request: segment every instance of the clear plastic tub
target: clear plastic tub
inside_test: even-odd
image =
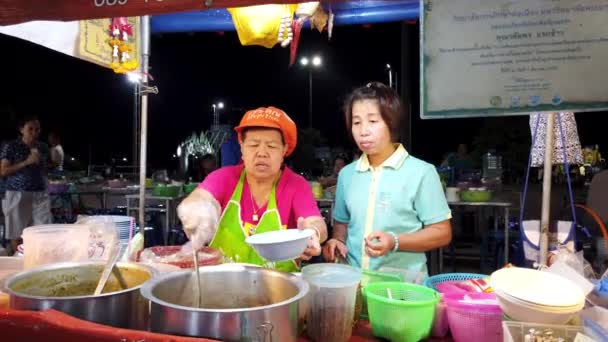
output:
[[[583,331],[583,327],[579,326],[558,325],[531,323],[526,323],[511,321],[503,321],[502,325],[503,329],[503,342],[524,342],[525,336],[532,329],[537,331],[541,330],[550,329],[553,333],[553,337],[558,338],[562,338],[566,341],[573,341],[577,334]]]
[[[28,269],[37,266],[57,262],[80,261],[84,261],[88,260],[89,254],[90,231],[88,225],[53,224],[55,225],[45,225],[35,226],[24,229],[22,236],[23,240],[24,258],[24,269]]]
[[[361,277],[361,270],[348,265],[323,263],[308,265],[302,269],[302,276],[310,285],[310,291],[308,296],[307,324],[307,332],[310,338],[316,341],[331,342],[342,342],[350,340],[353,325],[357,290]]]

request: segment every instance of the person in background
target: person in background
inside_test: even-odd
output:
[[[456,153],[450,153],[442,163],[441,166],[442,167],[448,166],[454,168],[454,174],[458,177],[463,171],[470,170],[474,168],[474,164],[472,159],[468,153],[468,149],[466,144],[459,144]]]
[[[24,228],[33,225],[49,224],[52,220],[50,210],[50,200],[47,191],[47,181],[46,168],[49,156],[48,146],[38,141],[40,130],[40,122],[35,116],[28,116],[21,120],[18,125],[20,136],[17,140],[7,143],[0,153],[0,177],[5,177],[5,186],[6,190],[5,197],[2,202],[3,211],[5,216],[6,237],[10,242],[10,254],[15,252]]]
[[[327,237],[327,228],[314,199],[311,188],[306,179],[284,166],[284,159],[294,151],[297,143],[297,127],[285,112],[275,107],[263,107],[246,112],[239,125],[235,128],[241,147],[243,163],[233,166],[223,167],[213,172],[186,198],[178,206],[177,213],[194,248],[198,249],[208,243],[210,247],[220,250],[227,259],[236,262],[263,265],[267,264],[245,240],[250,235],[293,228],[312,230],[308,245],[300,259],[307,260],[322,253],[320,245]],[[269,264],[273,268],[294,273],[300,269],[297,259]]]
[[[198,159],[197,182],[201,182],[205,180],[207,176],[217,169],[216,157],[212,154],[205,154],[202,158]]]
[[[363,152],[362,157],[343,168],[339,175],[335,203],[332,239],[325,244],[323,254],[327,261],[332,262],[339,256],[346,258],[351,265],[367,270],[381,270],[385,268],[404,269],[424,276],[427,272],[425,252],[448,245],[452,237],[451,215],[436,168],[432,165],[410,155],[399,142],[400,124],[403,115],[402,102],[395,90],[381,83],[371,83],[353,91],[347,99],[344,106],[345,121],[357,145]]]
[[[63,172],[65,154],[61,143],[60,137],[57,132],[50,132],[48,136],[48,140],[50,147],[50,155],[49,168],[51,172]]]
[[[223,167],[227,166],[236,165],[241,162],[241,149],[236,132],[231,131],[224,142],[220,145],[220,166]],[[235,111],[229,111],[227,116],[229,125],[233,126],[238,119],[235,118]]]
[[[333,187],[337,184],[337,180],[339,172],[343,169],[347,162],[346,156],[342,155],[338,155],[335,159],[333,169],[331,175],[324,177],[319,178],[319,183],[325,188]]]

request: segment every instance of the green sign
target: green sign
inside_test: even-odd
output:
[[[421,115],[422,119],[464,117],[514,115],[546,111],[592,111],[608,109],[608,0],[421,0],[421,83]]]

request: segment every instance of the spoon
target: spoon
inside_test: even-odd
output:
[[[104,288],[106,284],[115,265],[122,253],[123,249],[121,244],[116,244],[112,249],[110,256],[102,272],[101,277],[98,283],[93,295],[96,296],[100,295]]]
[[[200,277],[198,259],[198,252],[197,250],[193,248],[194,273],[195,277],[196,277],[195,281],[196,303],[197,308],[200,308],[202,303],[201,302],[201,298],[202,300]]]

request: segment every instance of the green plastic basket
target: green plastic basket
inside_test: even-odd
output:
[[[361,279],[360,286],[362,288],[368,285],[373,283],[382,282],[403,282],[401,275],[390,273],[385,273],[369,271],[363,270]],[[360,318],[364,319],[368,319],[367,301],[362,299],[361,304],[362,304]],[[358,296],[362,294],[358,290]]]
[[[154,188],[153,193],[154,196],[167,197],[176,197],[180,194],[181,186],[170,186],[158,185]]]
[[[199,183],[188,183],[190,184],[185,184],[183,187],[183,191],[185,194],[189,194],[195,190],[198,187]]]
[[[440,299],[440,293],[423,286],[400,282],[379,282],[370,284],[363,288],[363,295],[367,300],[369,316],[374,336],[381,337],[396,342],[415,342],[426,339],[430,334],[434,318],[436,305]]]

